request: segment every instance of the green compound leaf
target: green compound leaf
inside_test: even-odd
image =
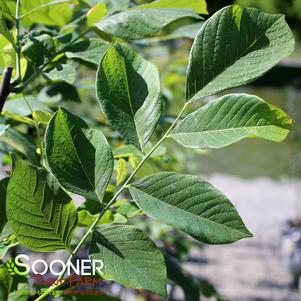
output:
[[[31,250],[38,252],[50,252],[62,249],[69,249],[69,247],[73,232],[77,224],[77,213],[74,203],[66,193],[60,188],[55,180],[43,169],[35,167],[26,163],[14,154],[12,154],[13,170],[7,189],[7,217],[12,230],[19,242],[23,245]]]
[[[164,172],[149,176],[144,178],[130,185],[130,192],[134,200],[141,209],[148,215],[163,223],[168,224],[183,231],[196,239],[209,244],[224,244],[231,243],[243,238],[251,237],[252,235],[246,228],[235,208],[225,195],[218,191],[210,184],[196,176],[184,175],[168,172]]]
[[[99,228],[94,233],[90,248],[90,256],[91,260],[100,259],[104,261],[104,268],[100,276],[107,280],[113,280],[128,287],[150,291],[161,296],[166,297],[167,274],[163,255],[151,240],[139,229],[132,226],[112,226]]]
[[[111,178],[113,171],[113,156],[109,145],[105,137],[100,130],[89,128],[87,124],[80,118],[72,114],[65,109],[60,108],[54,115],[49,124],[46,133],[45,143],[46,147],[46,155],[49,167],[51,171],[63,187],[70,191],[94,200],[101,200],[105,192],[105,189]]]
[[[119,37],[125,40],[138,40],[154,36],[165,27],[171,23],[185,18],[202,19],[193,9],[185,8],[146,8],[144,9],[134,8],[114,14],[103,19],[95,24],[96,27],[108,34]]]
[[[6,194],[9,178],[6,178],[0,181],[0,233],[1,233],[7,221],[6,214]]]
[[[236,5],[233,6],[229,6],[219,11],[206,21],[204,25],[199,32],[192,47],[187,75],[187,99],[196,100],[209,95],[215,94],[229,88],[237,87],[252,82],[270,69],[294,51],[294,39],[291,31],[285,20],[283,15],[273,15],[267,14],[257,9],[251,8],[243,9]]]
[[[170,136],[179,143],[187,147],[196,148],[219,148],[227,146],[244,138],[261,138],[272,141],[278,142],[284,140],[288,134],[293,122],[283,111],[265,102],[256,96],[244,94],[230,94],[209,103],[193,113],[190,114],[175,127]]]
[[[74,44],[70,47],[67,49],[66,54],[65,52],[67,58],[78,59],[85,62],[91,63],[98,66],[102,58],[106,52],[109,47],[109,44],[99,39],[87,39],[82,41],[81,41]]]
[[[118,44],[114,44],[107,52],[103,58],[99,66],[96,79],[96,88],[98,99],[103,111],[108,118],[112,125],[127,142],[136,146],[142,150],[150,138],[156,126],[161,114],[160,85],[158,69],[152,64],[139,56],[127,48]]]

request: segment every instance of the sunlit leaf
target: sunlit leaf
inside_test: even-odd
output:
[[[189,114],[185,119],[181,121],[171,133],[171,137],[181,144],[187,147],[200,148],[220,148],[231,144],[245,138],[262,138],[267,140],[279,142],[286,138],[294,121],[281,110],[264,102],[263,100],[253,95],[241,94],[230,94],[209,103],[193,113]]]
[[[206,22],[202,27],[197,36],[192,47],[187,75],[187,99],[196,100],[223,91],[223,90],[244,85],[253,81],[262,75],[294,51],[294,39],[291,31],[287,24],[283,15],[271,15],[254,8],[249,8],[243,9],[236,5],[226,7],[216,13],[210,18]]]

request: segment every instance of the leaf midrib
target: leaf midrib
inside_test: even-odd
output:
[[[211,133],[216,133],[228,131],[235,131],[255,129],[260,128],[258,129],[273,128],[280,129],[284,131],[289,131],[289,130],[283,127],[281,127],[277,125],[266,125],[264,126],[257,126],[245,127],[229,128],[217,130],[211,130],[195,131],[185,132],[171,133],[170,137],[171,136],[177,136],[185,134],[194,134]]]
[[[61,110],[62,115],[65,122],[64,123],[64,124],[67,129],[68,134],[70,139],[72,143],[71,143],[74,150],[79,163],[80,163],[80,165],[92,189],[90,190],[92,191],[98,196],[97,192],[96,191],[96,186],[95,189],[93,184],[90,178],[86,172],[86,171],[82,162],[77,151],[76,147],[72,138],[71,131],[68,125],[67,118],[66,120],[65,115],[63,111]]]
[[[121,56],[125,77],[124,77],[126,84],[127,99],[130,107],[130,110],[132,115],[133,123],[134,121],[135,130],[139,143],[139,144],[142,150],[142,144],[140,140],[140,138],[138,134],[137,123],[136,125],[135,115],[132,104],[132,98],[129,87],[129,81],[128,74],[126,66],[125,59],[123,56]]]

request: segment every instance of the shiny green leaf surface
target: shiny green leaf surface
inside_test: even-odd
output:
[[[206,96],[214,94],[230,88],[236,87],[250,83],[262,75],[294,51],[294,39],[291,31],[285,20],[284,16],[280,15],[271,15],[254,8],[249,8],[243,9],[236,5],[226,7],[216,13],[210,18],[206,22],[202,27],[197,36],[192,47],[187,74],[187,99],[197,100]]]

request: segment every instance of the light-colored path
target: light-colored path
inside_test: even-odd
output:
[[[202,257],[209,263],[200,265],[188,264],[187,268],[195,274],[207,278],[228,298],[233,301],[299,301],[297,292],[290,288],[291,275],[282,265],[280,255],[280,237],[282,223],[289,217],[294,217],[297,209],[296,188],[300,183],[287,180],[275,181],[267,179],[246,180],[222,175],[213,175],[210,180],[213,184],[221,190],[233,201],[244,221],[254,235],[253,239],[244,240],[234,244],[225,246],[207,246],[201,251]],[[195,250],[193,256],[198,257],[199,251]],[[299,201],[301,204],[301,195]]]

